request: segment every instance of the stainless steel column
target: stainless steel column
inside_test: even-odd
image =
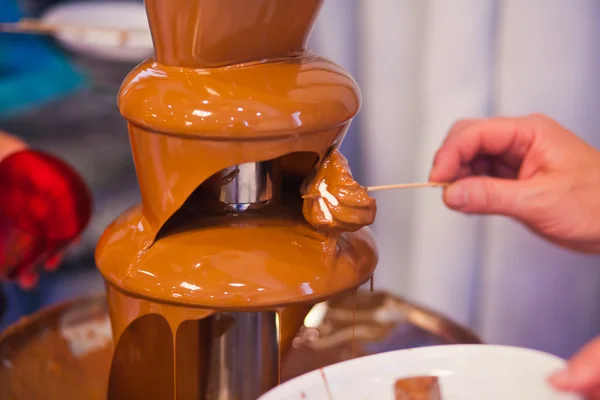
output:
[[[204,374],[200,380],[204,382],[202,399],[211,400],[255,400],[263,394],[278,384],[279,374],[279,334],[278,317],[275,312],[233,312],[231,313],[220,313],[200,323],[210,324],[209,335],[200,335],[202,350],[200,356],[202,360]]]
[[[213,179],[215,188],[219,201],[228,205],[236,211],[243,212],[253,205],[258,206],[262,204],[266,204],[273,199],[274,193],[278,188],[278,184],[276,176],[275,165],[273,161],[265,161],[263,162],[255,162],[236,165],[220,171]]]

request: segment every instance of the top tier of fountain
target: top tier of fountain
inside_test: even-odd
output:
[[[155,48],[155,58],[159,64],[192,68],[203,68],[216,67],[297,55],[304,52],[307,37],[324,0],[146,0],[147,13]]]
[[[303,218],[300,182],[311,174],[317,162],[341,143],[351,121],[360,108],[360,92],[353,78],[340,66],[305,49],[307,38],[323,0],[145,0],[156,56],[138,65],[125,79],[119,97],[119,109],[129,124],[129,135],[143,204],[126,212],[107,229],[97,247],[96,262],[108,283],[122,291],[157,301],[215,309],[252,310],[304,302],[315,302],[364,283],[372,273],[378,257],[370,231],[348,232],[335,239],[315,231]]]

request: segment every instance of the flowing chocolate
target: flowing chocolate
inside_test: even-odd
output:
[[[332,144],[340,142],[361,105],[360,92],[354,80],[339,66],[306,50],[306,40],[323,0],[145,0],[156,56],[136,67],[125,80],[119,95],[119,109],[129,123],[129,135],[143,203],[123,213],[104,233],[96,250],[96,262],[107,283],[108,302],[115,348],[109,381],[109,400],[140,398],[220,398],[253,399],[278,383],[280,364],[311,305],[367,282],[377,263],[377,249],[368,228],[335,239],[336,253],[324,251],[324,241],[301,216],[297,179],[310,173],[314,160],[323,158]],[[263,162],[278,164],[279,188],[274,190],[273,201],[260,201],[262,206],[233,213],[214,213],[205,206],[213,177],[238,165]],[[244,340],[232,341],[248,320],[247,312],[256,317]],[[247,363],[239,360],[244,356],[231,350],[248,342]],[[223,325],[221,319],[229,313],[239,324]],[[261,333],[260,342],[252,342],[251,332]],[[273,357],[273,343],[278,343],[277,357]],[[259,349],[269,354],[254,355]]]
[[[338,234],[344,232],[354,232],[373,223],[376,215],[376,201],[368,195],[366,188],[355,181],[347,160],[337,149],[333,148],[317,168],[312,179],[306,182],[303,191],[304,202],[303,207],[303,214],[308,223],[318,230],[329,233]]]

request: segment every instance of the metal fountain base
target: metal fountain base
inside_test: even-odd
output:
[[[106,399],[112,349],[111,330],[104,296],[79,299],[44,309],[20,321],[0,334],[0,399],[54,400],[73,399]],[[355,357],[399,349],[444,344],[456,344],[481,343],[480,339],[468,330],[435,313],[388,294],[359,291],[355,297],[350,293],[316,306],[306,318],[304,326],[294,340],[293,348],[282,365],[282,382],[315,369]]]

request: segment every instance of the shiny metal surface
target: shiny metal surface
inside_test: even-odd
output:
[[[48,400],[71,399],[106,400],[108,375],[110,365],[112,348],[109,319],[104,296],[82,298],[45,308],[28,317],[23,318],[16,323],[0,333],[0,400]]]
[[[150,313],[135,319],[120,336],[113,353],[108,386],[108,399],[114,400],[153,399],[254,400],[277,385],[279,381],[279,350],[278,317],[276,312],[221,312],[202,318],[190,317],[171,326],[161,315]]]
[[[278,375],[279,345],[277,331],[277,314],[273,312],[236,312],[234,313],[221,313],[198,323],[210,325],[210,334],[201,336],[201,347],[207,350],[206,354],[200,353],[199,360],[206,362],[201,370],[207,371],[206,375],[198,377],[200,382],[205,382],[202,398],[208,400],[254,400],[278,384]]]
[[[235,210],[239,212],[243,212],[253,205],[265,204],[272,200],[276,187],[274,165],[273,161],[266,161],[264,162],[254,162],[237,165],[225,169],[218,173],[213,182],[219,201],[228,205]]]
[[[402,298],[383,292],[374,292],[360,291],[355,295],[351,293],[344,293],[327,302],[316,305],[307,316],[302,327],[294,339],[293,348],[285,359],[282,371],[282,382],[298,376],[305,372],[328,366],[338,362],[354,358],[396,350],[447,344],[482,344],[481,340],[470,330],[431,310],[421,307]]]
[[[106,399],[110,363],[112,356],[112,345],[106,340],[102,348],[98,348],[106,331],[110,329],[105,296],[89,298],[80,298],[44,309],[17,323],[0,334],[0,400]],[[481,343],[480,339],[471,331],[432,311],[395,296],[379,292],[359,291],[355,297],[351,294],[344,294],[325,304],[319,305],[317,310],[305,319],[305,325],[296,336],[293,346],[282,363],[281,378],[283,382],[313,370],[355,357],[402,349],[442,344],[462,344]],[[239,377],[245,377],[243,384],[254,379],[259,372],[250,371],[247,376],[227,369],[245,359],[243,368],[251,368],[260,359],[263,371],[268,371],[273,362],[273,352],[262,341],[273,337],[261,335],[264,329],[271,333],[272,317],[240,317],[237,327],[213,344],[213,349],[221,346],[221,350],[196,358],[212,368],[210,379],[218,379],[211,391],[194,374],[193,383],[202,385],[206,393],[220,394],[217,389],[231,388],[240,384]],[[205,326],[205,334],[219,325],[216,320]],[[69,320],[69,332],[82,332],[86,334],[67,334],[64,328],[64,320]],[[82,355],[81,349],[96,349],[87,355]],[[258,386],[271,384],[262,380]],[[260,372],[271,378],[271,372]],[[195,351],[186,347],[185,352],[189,353]],[[231,400],[224,396],[212,398]],[[204,341],[200,334],[197,341]],[[257,343],[263,348],[260,352]]]

